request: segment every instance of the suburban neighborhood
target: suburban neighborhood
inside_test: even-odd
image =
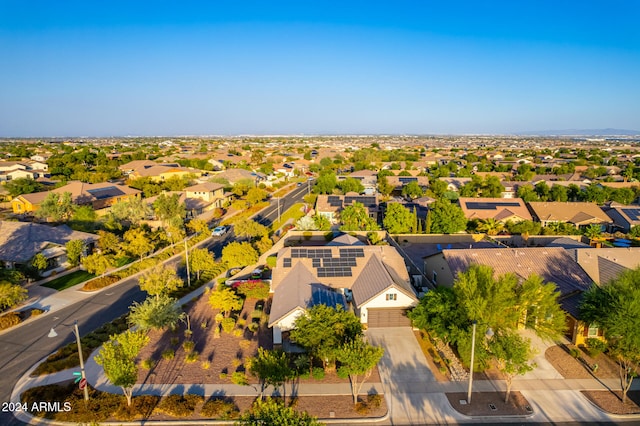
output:
[[[355,419],[373,424],[439,424],[447,422],[577,422],[639,421],[640,387],[634,379],[639,370],[640,348],[637,343],[640,272],[640,152],[633,141],[488,137],[344,137],[313,138],[10,140],[0,145],[3,198],[0,226],[1,297],[0,338],[7,339],[28,328],[28,336],[53,348],[27,365],[16,363],[2,375],[7,397],[19,421],[96,422],[203,420],[245,421],[259,410],[282,410],[306,424],[348,424]],[[105,307],[92,316],[87,304],[100,301]],[[66,409],[37,408],[43,399]],[[579,415],[565,410],[566,403],[577,408]]]

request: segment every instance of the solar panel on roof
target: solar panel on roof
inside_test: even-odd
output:
[[[317,273],[318,277],[352,277],[352,272],[350,267],[323,267],[318,269]]]
[[[312,259],[312,267],[313,267],[317,268],[321,266],[321,259],[317,258],[319,259]]]
[[[626,209],[623,209],[623,211],[631,220],[636,221],[640,220],[640,209],[634,208],[630,208]]]
[[[404,176],[406,177],[399,177],[399,180],[403,185],[408,183],[411,182],[417,182],[419,178],[415,177],[408,177]]]
[[[355,258],[323,258],[322,261],[322,267],[343,266],[354,267],[358,265]]]
[[[340,257],[364,257],[364,250],[361,248],[349,248],[345,249],[339,249]]]
[[[478,210],[495,210],[500,207],[519,207],[521,203],[515,202],[467,202],[465,206],[469,209]]]

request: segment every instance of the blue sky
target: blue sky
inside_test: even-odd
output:
[[[357,134],[392,133],[506,133],[535,130],[608,127],[640,130],[640,33],[637,29],[640,2],[630,1],[383,1],[262,1],[151,2],[139,1],[0,1],[0,136],[61,136],[344,133]]]

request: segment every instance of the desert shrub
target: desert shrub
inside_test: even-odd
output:
[[[580,356],[580,350],[576,348],[571,348],[569,351],[569,353],[573,358],[578,359]]]
[[[188,340],[184,342],[183,342],[182,346],[183,350],[187,353],[191,353],[195,347],[195,343],[192,341]]]
[[[222,380],[226,379],[228,376],[228,374],[223,372],[219,374],[219,378]]]
[[[236,337],[242,337],[244,332],[243,331],[242,329],[236,329],[231,333]]]
[[[236,324],[238,327],[239,328],[244,328],[244,327],[246,324],[246,320],[241,318],[239,318],[236,323]]]
[[[380,407],[382,402],[382,398],[380,394],[369,394],[367,397],[367,405],[368,405],[372,408],[376,409]]]
[[[156,361],[152,358],[148,358],[148,359],[143,360],[141,364],[142,368],[147,369],[151,369],[156,365]]]
[[[206,330],[208,326],[208,324],[207,320],[203,320],[200,324],[201,329]]]
[[[325,375],[325,373],[324,369],[320,368],[313,368],[312,373],[312,377],[317,380],[321,380],[324,379]]]
[[[255,309],[251,312],[251,316],[252,320],[259,320],[261,319],[263,314],[263,310],[261,309]]]
[[[206,402],[203,406],[200,413],[203,417],[211,418],[215,418],[223,420],[229,420],[237,418],[239,415],[239,409],[233,402],[229,401],[225,401],[221,399],[213,399]]]
[[[203,361],[201,364],[201,368],[204,370],[208,370],[210,368],[211,364],[209,361]]]
[[[189,394],[185,395],[170,395],[166,397],[160,402],[156,408],[156,411],[176,417],[185,417],[190,416],[194,412],[196,405],[203,401],[203,397],[198,395]]]
[[[248,349],[251,345],[251,341],[247,340],[243,340],[239,342],[239,344],[240,348],[244,350]]]
[[[221,313],[217,313],[214,318],[217,323],[221,323],[224,318],[224,315]]]
[[[138,419],[145,419],[151,416],[161,397],[153,395],[140,395],[133,397],[131,406],[127,406],[126,404],[121,404],[114,414],[114,416],[117,420],[124,421],[130,421]]]
[[[249,331],[253,332],[253,333],[257,332],[259,328],[259,324],[254,322],[248,326]]]
[[[83,291],[92,291],[104,288],[116,282],[121,278],[113,275],[107,275],[109,276],[104,276],[93,279],[85,283],[82,288]]]
[[[177,346],[179,342],[179,338],[176,337],[172,337],[170,340],[171,347],[172,346]]]
[[[166,360],[170,360],[174,358],[175,356],[175,351],[172,349],[167,349],[162,352],[162,358]]]
[[[235,326],[235,320],[232,318],[224,318],[221,323],[222,328],[224,332],[228,333],[232,332]]]
[[[3,330],[14,326],[18,324],[22,321],[20,316],[16,313],[15,312],[11,312],[4,315],[0,316],[0,330]]]
[[[593,338],[589,338],[586,340],[587,346],[587,350],[589,355],[594,358],[598,356],[606,350],[606,343],[599,339]]]
[[[44,310],[35,308],[31,310],[30,315],[34,317],[42,314],[43,312],[44,314]]]
[[[242,360],[238,358],[234,358],[232,361],[232,366],[235,368],[237,368],[242,365]]]
[[[248,381],[245,373],[243,372],[234,372],[232,375],[231,379],[232,383],[236,384],[237,385],[244,385],[244,386],[248,385]]]
[[[364,416],[368,414],[369,412],[369,407],[366,403],[358,401],[354,407],[354,409],[359,415]]]
[[[199,356],[199,353],[196,351],[192,351],[194,352],[191,352],[186,356],[185,361],[187,363],[193,363],[197,361]]]
[[[276,267],[277,257],[278,256],[273,255],[266,258],[266,265],[270,268],[272,269]]]
[[[247,298],[264,299],[268,298],[270,288],[269,284],[261,280],[252,280],[240,283],[236,288],[236,291]]]

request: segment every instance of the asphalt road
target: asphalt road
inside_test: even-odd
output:
[[[139,289],[137,278],[130,278],[114,286],[109,287],[82,301],[51,313],[0,335],[0,407],[3,402],[9,402],[12,390],[16,382],[30,367],[62,346],[74,340],[72,329],[59,324],[73,324],[77,319],[80,333],[84,335],[96,329],[102,325],[126,313],[133,302],[145,300],[146,294]],[[220,257],[222,249],[227,243],[234,240],[233,229],[223,236],[210,238],[202,245],[215,254],[216,258]],[[281,214],[294,203],[300,202],[307,193],[307,188],[305,183],[280,199]],[[277,200],[272,200],[271,204],[256,220],[269,225],[277,216]],[[0,425],[6,426],[23,425],[9,413],[0,411]],[[58,337],[49,339],[47,335],[52,326],[56,326]],[[180,259],[172,259],[167,264],[177,268]],[[185,271],[180,271],[182,276]]]

